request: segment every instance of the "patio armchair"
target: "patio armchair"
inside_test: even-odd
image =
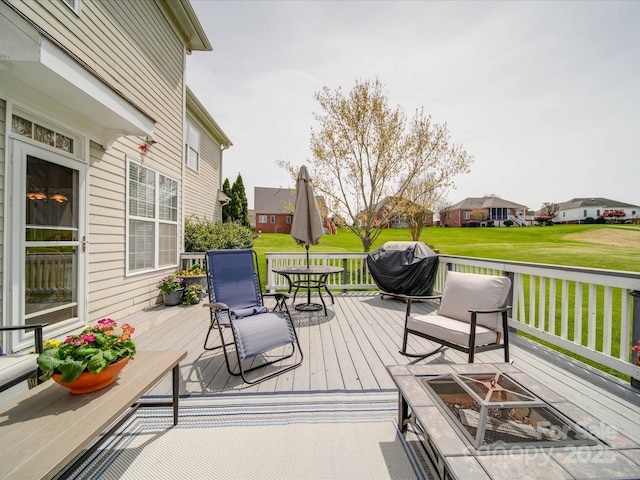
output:
[[[303,357],[295,329],[286,302],[288,295],[281,293],[274,294],[276,305],[271,312],[264,304],[257,267],[257,256],[254,250],[247,249],[213,250],[206,253],[207,279],[210,303],[204,305],[210,308],[211,319],[204,345],[205,350],[223,349],[227,369],[231,375],[240,375],[247,384],[257,383],[297,367],[301,364]],[[282,363],[277,370],[263,375],[250,381],[246,374],[277,362]],[[209,345],[210,335],[217,328],[220,338],[220,345]],[[225,341],[224,328],[229,326],[233,336],[233,342]],[[281,362],[291,357],[296,353],[296,346],[299,353],[294,363]],[[237,368],[232,368],[230,356],[234,354],[238,364]],[[256,357],[275,357],[275,359],[253,362]]]
[[[37,383],[40,383],[39,377],[42,373],[39,369],[36,362],[37,356],[31,353],[22,352],[24,353],[8,354],[4,353],[0,355],[0,392],[4,391],[30,378],[35,378]],[[0,332],[25,330],[26,331],[33,329],[34,335],[35,353],[40,354],[43,350],[43,330],[46,324],[35,324],[31,325],[5,326],[0,327]]]
[[[497,349],[504,349],[504,361],[509,362],[509,342],[507,312],[512,308],[506,304],[512,281],[507,277],[464,273],[448,271],[442,294],[429,298],[440,298],[440,306],[436,313],[413,315],[411,311],[413,297],[407,297],[404,333],[401,354],[418,359],[425,358],[438,352],[445,346],[468,354],[468,363],[474,363],[474,353]],[[407,349],[408,335],[415,335],[440,344],[436,349],[426,353],[409,353]]]

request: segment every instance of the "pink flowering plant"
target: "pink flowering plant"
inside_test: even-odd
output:
[[[640,340],[638,340],[637,345],[633,346],[632,349],[635,353],[636,351],[636,362],[639,366],[640,364]]]
[[[112,319],[106,318],[98,321],[95,326],[85,328],[80,334],[67,337],[62,343],[55,341],[46,341],[44,347],[44,351],[38,356],[37,364],[44,373],[40,378],[46,380],[56,373],[62,374],[61,382],[71,382],[75,380],[84,372],[99,373],[103,371],[110,365],[128,356],[133,359],[136,349],[131,337],[135,330],[131,325],[124,324],[120,327],[121,332],[116,331],[117,323]]]

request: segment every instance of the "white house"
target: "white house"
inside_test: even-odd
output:
[[[556,217],[553,219],[554,223],[582,223],[588,217],[595,219],[600,217],[606,212],[619,210],[624,211],[625,215],[622,220],[632,220],[640,217],[640,206],[625,203],[604,198],[574,198],[574,199],[558,204],[559,210]]]
[[[138,2],[59,0],[1,0],[0,5],[0,168],[2,192],[0,199],[0,285],[2,325],[46,323],[45,337],[58,337],[107,316],[117,319],[157,303],[159,297],[156,285],[159,278],[177,267],[182,246],[184,218],[188,215],[207,216],[215,221],[220,217],[220,174],[223,150],[232,144],[185,85],[185,64],[188,52],[212,48],[188,0],[153,0]],[[23,332],[1,338],[5,352],[32,348],[32,334]]]

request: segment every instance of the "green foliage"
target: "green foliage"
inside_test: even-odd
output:
[[[168,293],[178,291],[183,288],[182,279],[177,277],[173,275],[169,275],[164,277],[158,282],[157,287],[160,291],[164,293]]]
[[[184,235],[185,239],[185,252],[204,252],[215,249],[230,249],[251,248],[253,244],[252,232],[249,228],[234,222],[228,222],[220,224],[215,223],[208,219],[199,219],[194,217],[185,221]]]
[[[511,220],[506,220],[503,222],[506,227],[509,227],[513,226],[514,222]]]
[[[238,174],[237,178],[233,185],[232,190],[235,195],[235,200],[237,203],[235,207],[235,211],[236,215],[232,220],[239,222],[242,226],[248,227],[250,226],[248,214],[248,201],[247,201],[245,189],[242,178],[240,174]]]
[[[200,302],[202,296],[205,292],[205,290],[200,284],[194,283],[187,286],[184,293],[183,304],[188,305],[196,304]]]
[[[593,222],[591,223],[600,224],[606,224],[607,222],[605,218],[601,216],[594,220],[592,218]],[[585,219],[585,223],[587,223],[586,221]]]
[[[40,379],[46,380],[56,373],[62,374],[61,382],[71,382],[75,380],[84,372],[99,373],[105,370],[110,365],[128,356],[133,360],[136,350],[134,342],[130,338],[134,332],[134,328],[127,324],[122,324],[122,334],[117,334],[115,330],[116,322],[111,319],[102,319],[93,327],[87,327],[78,335],[69,336],[63,343],[53,340],[45,341],[45,350],[37,358],[38,367],[44,372]]]
[[[596,223],[593,217],[586,217],[583,222],[585,224],[592,224]],[[604,222],[599,222],[602,223],[606,223]]]
[[[223,223],[224,223],[230,220],[231,214],[232,205],[229,203],[222,206],[222,219]],[[232,199],[232,193],[230,183],[228,179],[225,179],[222,188],[223,193]]]

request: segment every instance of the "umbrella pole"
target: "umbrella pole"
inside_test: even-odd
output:
[[[306,252],[306,264],[308,270],[309,268],[309,245],[307,244],[305,244]]]

